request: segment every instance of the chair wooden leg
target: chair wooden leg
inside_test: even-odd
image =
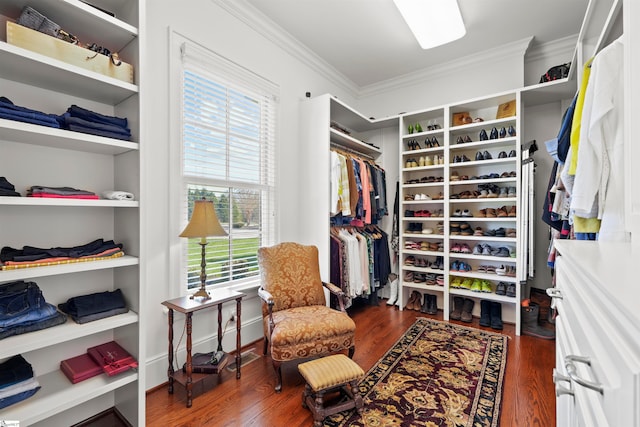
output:
[[[263,351],[263,355],[267,356],[267,353],[269,342],[268,338],[265,335],[264,340]]]
[[[274,369],[276,373],[276,383],[275,390],[277,393],[281,392],[282,386],[282,377],[281,366],[282,362],[276,361],[274,359],[273,363]]]
[[[355,345],[351,347],[350,347],[348,351],[348,356],[351,360],[352,359],[355,352]]]

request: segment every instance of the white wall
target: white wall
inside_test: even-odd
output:
[[[172,183],[169,172],[172,163],[180,160],[170,157],[170,145],[180,143],[170,138],[170,120],[178,119],[169,115],[171,99],[169,93],[169,35],[171,29],[275,83],[280,86],[280,116],[278,146],[279,227],[281,241],[294,240],[304,218],[289,206],[300,190],[297,186],[298,165],[296,161],[299,146],[305,142],[298,139],[299,103],[308,91],[315,95],[327,92],[337,95],[348,103],[353,103],[352,97],[341,88],[319,75],[315,69],[296,59],[209,0],[184,0],[179,2],[155,2],[147,8],[145,45],[143,49],[145,68],[141,70],[141,90],[143,94],[142,119],[147,130],[142,180],[145,184],[143,202],[145,207],[142,222],[143,234],[147,236],[145,260],[141,268],[145,269],[147,288],[147,382],[147,390],[166,381],[167,317],[161,306],[162,301],[180,296],[179,279],[173,278],[171,264],[178,261],[170,256],[181,243],[177,235],[176,225],[170,222],[171,213],[175,207],[171,206],[169,192]],[[243,302],[243,345],[261,337],[261,314],[255,290]],[[214,312],[194,315],[194,351],[209,351],[214,347],[210,338],[216,334]],[[225,349],[232,349],[235,336],[231,330],[225,336]],[[176,343],[183,323],[180,316],[176,315]],[[179,359],[182,364],[185,356],[181,353]]]

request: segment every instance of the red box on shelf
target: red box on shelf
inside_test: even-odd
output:
[[[60,363],[60,368],[70,381],[74,384],[103,373],[104,372],[102,368],[89,354],[85,353],[62,361]]]
[[[100,365],[102,369],[107,375],[112,376],[130,369],[138,367],[138,363],[127,351],[114,341],[113,341],[89,348],[87,352],[93,359],[96,363]]]

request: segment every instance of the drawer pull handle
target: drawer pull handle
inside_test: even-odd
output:
[[[580,378],[576,372],[576,368],[573,362],[583,363],[589,366],[591,365],[589,357],[573,355],[569,355],[565,357],[565,369],[571,380],[582,386],[595,391],[603,395],[604,390],[603,386],[597,383],[587,380]]]
[[[571,388],[572,387],[571,378],[558,373],[558,372],[554,367],[553,372],[553,381],[556,385],[555,389],[557,397],[564,395],[569,395],[573,396],[575,394]],[[569,383],[569,388],[566,388],[557,383],[563,381]]]

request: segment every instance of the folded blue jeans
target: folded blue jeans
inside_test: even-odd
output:
[[[0,409],[7,407],[11,405],[22,401],[34,395],[41,387],[39,386],[34,389],[17,394],[0,400]]]
[[[45,318],[41,320],[24,324],[20,324],[9,328],[0,329],[0,340],[14,335],[18,335],[30,332],[44,329],[56,326],[65,323],[67,319],[67,316],[60,312],[56,311],[54,315],[48,318]]]
[[[99,123],[108,124],[119,126],[124,128],[128,128],[128,120],[125,118],[118,118],[120,117],[102,115],[102,114],[85,109],[74,104],[70,106],[67,110],[72,116],[80,118],[85,120]]]
[[[44,298],[41,291],[35,282],[16,281],[0,285],[0,326],[2,326],[2,322],[9,319],[13,319],[23,315],[32,310],[40,308],[45,302]]]
[[[57,312],[56,307],[46,302],[39,307],[34,307],[19,314],[14,316],[6,317],[0,320],[0,334],[13,327],[23,325],[28,325],[54,316]]]

